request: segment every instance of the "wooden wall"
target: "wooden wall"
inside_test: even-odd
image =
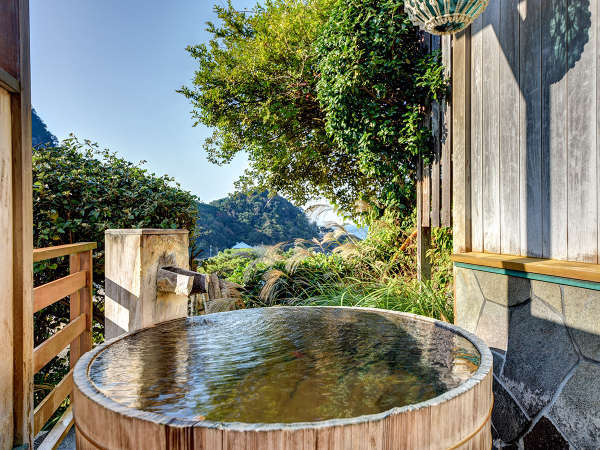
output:
[[[1,0],[0,5],[0,124],[0,259],[2,266],[0,277],[0,378],[0,450],[9,449],[16,445],[25,444],[32,448],[33,400],[33,328],[32,219],[31,123],[30,75],[29,56],[29,15],[28,0]]]
[[[13,424],[13,353],[12,349],[13,333],[12,317],[13,313],[13,295],[12,284],[13,280],[12,263],[12,208],[11,127],[10,94],[0,87],[0,261],[2,261],[2,270],[0,270],[0,344],[2,348],[2,356],[0,360],[0,375],[4,378],[5,382],[0,383],[0,449],[12,448]]]
[[[486,10],[471,27],[469,44],[459,46],[467,55],[454,52],[454,60],[468,65],[464,71],[469,82],[458,81],[468,90],[463,99],[468,103],[464,113],[471,115],[459,124],[469,135],[464,145],[470,155],[470,191],[463,196],[469,210],[460,214],[470,217],[470,250],[599,263],[599,245],[600,131],[600,92],[598,0],[498,0],[490,2]]]

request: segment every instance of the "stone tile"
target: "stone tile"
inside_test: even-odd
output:
[[[473,271],[469,269],[455,268],[455,279],[456,311],[456,323],[468,331],[475,332],[481,309],[484,299],[479,287]]]
[[[527,279],[488,272],[481,271],[477,271],[476,276],[483,294],[486,299],[505,306],[514,306],[527,301],[530,297],[530,281]]]
[[[496,376],[500,376],[502,371],[502,367],[504,363],[504,355],[499,352],[495,349],[493,351],[492,349],[493,363],[493,371]]]
[[[562,313],[562,298],[560,285],[536,280],[531,280],[531,291],[532,295],[537,297],[543,300],[548,304],[554,308],[557,312]]]
[[[541,301],[534,299],[529,303],[511,308],[508,343],[508,347],[502,377],[503,381],[530,417],[534,416],[545,406],[549,403],[561,382],[578,360],[578,356],[559,315]]]
[[[528,434],[523,438],[524,444],[524,448],[527,450],[546,450],[550,449],[557,450],[568,450],[570,447],[568,443],[552,423],[552,422],[545,417],[542,417]]]
[[[579,449],[600,449],[600,366],[583,360],[577,368],[574,374],[567,382],[550,411],[549,416],[570,442]]]
[[[506,443],[513,441],[517,438],[529,427],[530,421],[519,406],[498,381],[494,377],[493,387],[494,399],[494,403],[492,415],[492,420],[495,431],[500,439]]]
[[[600,291],[579,288],[568,286],[564,286],[564,304],[565,320],[571,331],[572,336],[583,355],[600,362]]]
[[[508,341],[509,313],[509,308],[490,301],[486,301],[478,324],[476,330],[476,334],[483,339],[490,348],[505,351],[507,347]]]

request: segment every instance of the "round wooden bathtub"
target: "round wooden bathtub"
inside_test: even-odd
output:
[[[73,394],[77,449],[325,449],[491,449],[492,360],[490,351],[480,339],[456,326],[410,314],[363,308],[283,307],[235,311],[168,322],[109,341],[83,356],[75,366]]]

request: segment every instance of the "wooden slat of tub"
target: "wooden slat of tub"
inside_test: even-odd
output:
[[[232,431],[229,431],[223,435],[223,449],[231,450],[238,449],[247,449],[246,435],[245,433]],[[258,440],[260,443],[260,434]]]
[[[465,408],[470,415],[470,409],[464,407],[464,397],[466,394],[463,395],[450,400],[433,408],[431,412],[431,425],[432,441],[434,444],[434,448],[449,448],[460,440],[456,436],[467,435],[472,429],[471,424],[469,420],[451,420],[448,418],[464,418]]]
[[[194,427],[194,441],[196,445],[199,450],[223,450],[223,431],[218,429],[198,427]]]

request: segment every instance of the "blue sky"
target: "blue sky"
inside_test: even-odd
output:
[[[244,157],[237,158],[231,165],[220,167],[208,163],[201,143],[211,132],[202,127],[193,128],[190,116],[191,106],[185,98],[174,91],[182,85],[191,83],[196,64],[185,50],[186,45],[206,42],[209,37],[205,30],[205,22],[214,18],[212,7],[217,0],[179,0],[175,1],[139,0],[31,0],[31,39],[32,103],[50,130],[61,140],[73,131],[78,137],[93,140],[132,161],[147,160],[147,168],[157,173],[173,175],[182,185],[205,201],[221,198],[233,190],[233,183],[248,164]],[[255,4],[257,0],[233,0],[234,6],[246,9]]]

